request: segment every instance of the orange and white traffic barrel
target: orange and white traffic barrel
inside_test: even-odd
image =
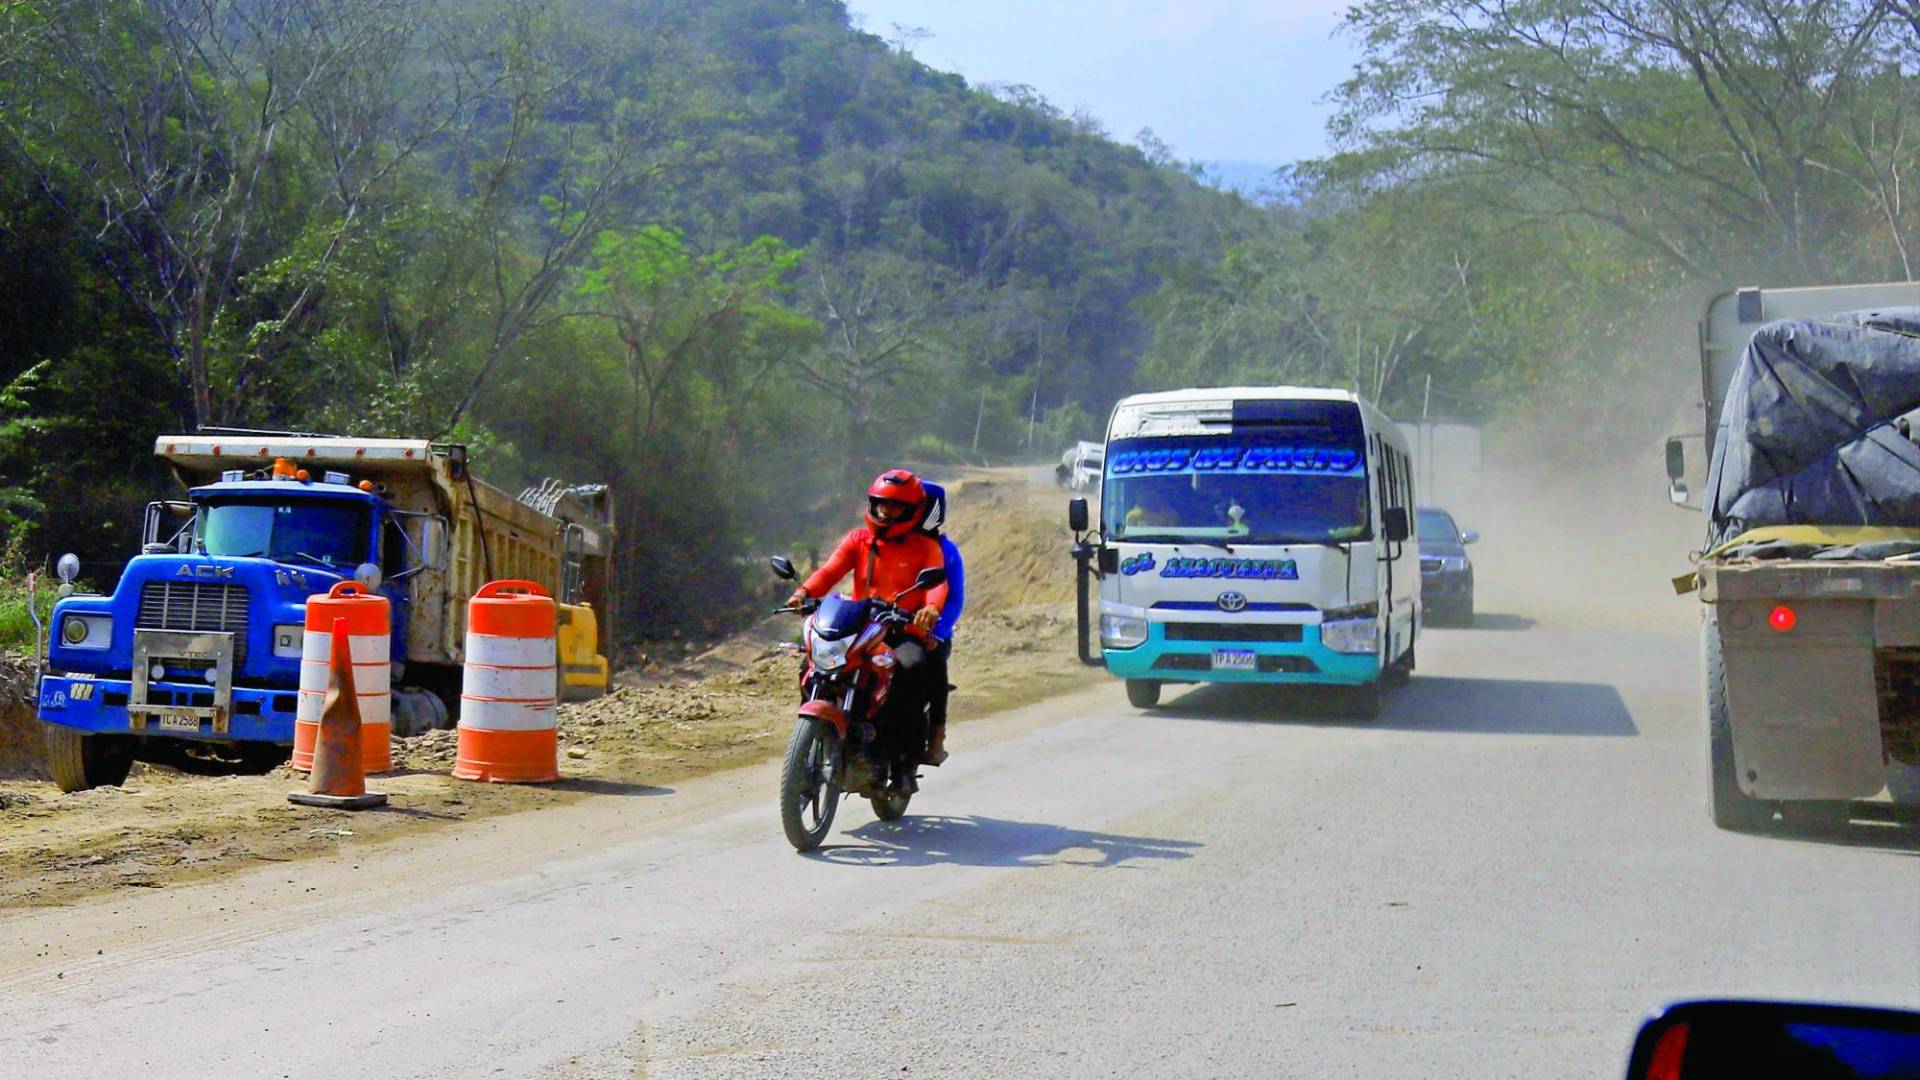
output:
[[[334,585],[327,594],[311,596],[306,603],[304,639],[292,765],[296,771],[311,771],[329,677],[329,660],[335,619],[345,619],[353,670],[352,675],[361,721],[362,761],[366,773],[391,771],[391,605],[385,597],[370,593],[359,582],[345,581]]]
[[[556,605],[548,592],[536,582],[509,580],[486,583],[470,600],[454,778],[517,783],[551,782],[558,779],[555,723],[557,680]]]

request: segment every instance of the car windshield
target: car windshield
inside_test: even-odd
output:
[[[1423,540],[1449,542],[1457,542],[1460,536],[1458,528],[1446,512],[1432,509],[1420,509],[1417,514],[1417,536]]]
[[[1216,541],[1236,543],[1336,543],[1366,539],[1370,534],[1367,472],[1356,416],[1354,424],[1268,432],[1117,440],[1109,445],[1102,520],[1109,539],[1141,542]]]
[[[331,567],[351,568],[368,560],[369,509],[346,503],[303,500],[291,502],[240,501],[211,504],[203,510],[197,526],[199,549],[209,555],[233,557],[264,557],[278,561],[314,563]]]

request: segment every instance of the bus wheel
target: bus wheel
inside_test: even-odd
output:
[[[1375,680],[1349,688],[1343,693],[1345,714],[1352,719],[1370,720],[1378,718],[1381,712],[1381,680]]]
[[[1131,705],[1140,709],[1151,709],[1156,707],[1160,700],[1162,685],[1159,681],[1153,680],[1128,679],[1125,683],[1128,700]]]

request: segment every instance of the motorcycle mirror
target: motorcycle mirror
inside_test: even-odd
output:
[[[1068,509],[1069,523],[1070,530],[1076,533],[1081,533],[1087,531],[1089,524],[1089,505],[1086,498],[1076,498],[1069,501]]]
[[[921,570],[915,580],[915,590],[932,589],[948,581],[947,571],[942,567],[928,567]]]
[[[1767,1074],[1800,1076],[1845,1077],[1909,1075],[1920,1070],[1920,1013],[1886,1009],[1752,1001],[1702,1001],[1676,1004],[1646,1022],[1636,1040],[1627,1072],[1627,1080],[1706,1080],[1714,1077]]]
[[[789,559],[783,556],[774,556],[769,561],[773,572],[782,579],[791,580],[797,576],[794,566]]]

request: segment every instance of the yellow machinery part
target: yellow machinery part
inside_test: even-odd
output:
[[[563,700],[581,700],[599,696],[608,690],[610,666],[606,658],[598,653],[598,618],[590,604],[573,605],[560,604],[558,608],[556,637],[562,695]]]

